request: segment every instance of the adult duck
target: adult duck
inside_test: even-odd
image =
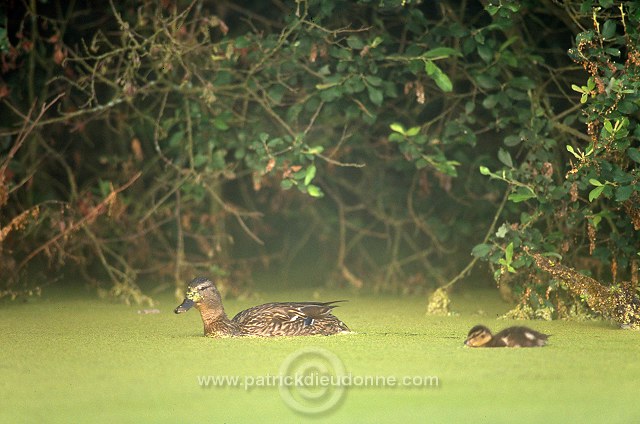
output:
[[[256,336],[265,337],[286,336],[329,335],[350,332],[349,328],[341,321],[331,313],[336,303],[341,301],[323,302],[291,302],[269,303],[253,307],[240,312],[231,319],[226,315],[220,294],[213,281],[205,277],[197,277],[188,284],[185,300],[173,311],[177,314],[185,312],[194,306],[199,310],[204,326],[204,335],[211,337]]]

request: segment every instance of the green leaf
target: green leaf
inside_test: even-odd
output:
[[[634,162],[639,163],[640,163],[640,150],[632,147],[627,149],[627,154]]]
[[[571,87],[573,90],[579,93],[585,93],[585,90],[581,87],[575,84],[572,84]]]
[[[400,143],[405,141],[405,137],[401,134],[394,132],[395,133],[391,133],[388,138],[390,142],[396,142]]]
[[[618,57],[621,55],[621,51],[619,49],[615,48],[607,48],[603,51],[605,51],[605,53],[611,56]]]
[[[424,67],[425,73],[429,76],[433,75],[434,74],[437,67],[431,60],[428,60],[424,62]]]
[[[383,96],[383,92],[380,90],[370,85],[366,87],[368,88],[367,89],[370,101],[373,103],[377,106],[380,106],[382,103],[384,98]]]
[[[478,54],[482,60],[486,63],[490,63],[493,60],[495,52],[494,52],[493,48],[492,48],[485,44],[481,44],[477,46],[477,50]]]
[[[494,77],[488,75],[482,74],[475,76],[475,78],[477,83],[481,88],[486,89],[495,89],[500,87],[500,84],[498,80]]]
[[[329,65],[328,64],[323,66],[319,69],[317,71],[318,74],[325,77],[331,75],[331,69]]]
[[[193,163],[194,167],[199,167],[206,163],[208,160],[208,156],[201,154],[196,154],[193,159]]]
[[[340,47],[333,45],[329,50],[329,54],[333,57],[340,60],[345,61],[350,61],[352,57],[352,52],[346,48]]]
[[[222,117],[218,116],[213,120],[213,123],[214,127],[222,131],[226,131],[230,128],[226,121],[225,121]]]
[[[412,127],[406,131],[406,136],[411,137],[415,136],[418,134],[419,134],[421,127],[417,126],[416,127]]]
[[[268,141],[267,146],[270,148],[275,148],[284,144],[283,138],[277,137]]]
[[[382,37],[378,36],[370,43],[371,48],[375,48],[379,45],[384,41]]]
[[[513,36],[508,39],[508,40],[501,44],[499,50],[500,52],[504,52],[508,47],[517,41],[521,40],[519,36]]]
[[[383,81],[382,78],[373,75],[369,75],[365,77],[365,78],[367,82],[368,83],[376,87],[381,85]]]
[[[475,257],[479,258],[483,258],[489,255],[493,249],[493,246],[490,244],[486,244],[482,243],[484,244],[479,244],[473,247],[471,254]]]
[[[285,93],[285,87],[281,85],[275,85],[268,90],[268,96],[276,103],[280,103]]]
[[[523,188],[519,188],[516,192],[513,193],[508,196],[508,200],[509,200],[515,203],[519,203],[537,197],[533,192],[527,189]]]
[[[452,91],[453,86],[448,76],[436,65],[431,60],[426,60],[424,68],[427,75],[431,77],[439,88],[444,92],[448,92]]]
[[[618,187],[616,191],[615,200],[619,202],[623,202],[629,199],[633,193],[634,191],[634,187],[630,185],[625,185],[627,186],[622,186]]]
[[[247,47],[248,47],[252,44],[251,40],[246,37],[242,36],[239,36],[235,41],[235,48],[240,49]]]
[[[317,84],[316,84],[315,88],[319,90],[324,90],[335,86],[339,84],[338,82],[329,82],[331,83]]]
[[[324,196],[324,194],[319,187],[318,187],[314,185],[308,185],[307,187],[307,191],[309,195],[313,197],[320,198]]]
[[[324,151],[324,147],[319,145],[311,147],[305,152],[305,153],[313,155],[317,155],[322,153]]]
[[[467,115],[471,115],[475,109],[476,106],[474,102],[472,101],[470,101],[465,104],[465,112]]]
[[[553,257],[559,260],[561,260],[564,258],[559,253],[553,252],[547,252],[540,254],[544,257]]]
[[[498,152],[498,159],[505,165],[510,168],[513,168],[513,164],[512,159],[510,153],[502,148],[500,148]]]
[[[575,152],[574,148],[570,145],[566,145],[566,147],[567,151],[573,154],[577,159],[581,159],[581,156],[577,153]]]
[[[511,264],[513,257],[513,248],[514,250],[513,242],[512,242],[508,244],[505,250],[505,259],[508,264]]]
[[[171,135],[168,141],[169,146],[174,147],[178,145],[182,142],[183,139],[185,134],[183,130],[180,130]]]
[[[505,136],[504,143],[506,146],[511,147],[518,145],[522,140],[521,136],[515,135],[510,135],[506,137]]]
[[[521,76],[523,77],[518,77],[512,78],[509,82],[510,85],[515,88],[523,90],[529,90],[535,88],[536,85],[534,81],[529,78],[525,76]]]
[[[404,128],[401,124],[397,123],[393,123],[390,125],[390,129],[394,131],[403,135],[407,134],[406,133]]]
[[[422,169],[428,166],[429,164],[429,163],[424,157],[420,157],[415,163],[416,169]]]
[[[603,125],[604,129],[610,133],[613,133],[613,126],[610,120],[605,120]]]
[[[600,187],[604,185],[599,181],[595,179],[591,178],[593,179],[589,179],[589,183],[593,185],[594,186]]]
[[[305,177],[304,181],[304,185],[309,185],[310,183],[314,178],[316,174],[316,166],[312,164],[312,165],[307,168]]]
[[[416,144],[421,145],[426,143],[427,141],[427,137],[424,135],[416,135],[413,140]],[[416,128],[415,126],[414,128]]]
[[[595,188],[594,188],[589,194],[588,198],[590,202],[592,202],[600,196],[605,187],[606,186],[599,186]]]
[[[303,180],[306,176],[306,169],[302,169],[292,174],[293,179],[298,180]]]
[[[281,181],[280,185],[282,189],[287,190],[291,188],[294,184],[294,182],[290,179],[286,179]]]
[[[359,50],[363,48],[364,48],[364,43],[360,38],[355,35],[352,35],[347,38],[347,45],[353,49],[357,49]]]
[[[482,102],[482,104],[484,108],[489,110],[494,108],[498,103],[498,96],[494,95],[488,95]]]
[[[601,34],[604,39],[609,39],[614,37],[616,32],[616,27],[617,29],[616,22],[613,20],[606,20],[602,27]]]
[[[485,8],[488,13],[492,16],[496,14],[500,9],[500,7],[495,5],[489,4],[485,7]]]
[[[491,174],[491,172],[488,168],[484,166],[480,166],[479,169],[480,173],[487,176]]]
[[[442,58],[453,56],[462,56],[461,52],[457,50],[451,48],[445,47],[437,47],[426,52],[421,56],[427,59]]]
[[[506,260],[501,258],[501,259],[498,260],[498,263],[502,265],[506,268],[508,272],[513,273],[515,273],[516,272],[512,265],[507,262]]]
[[[449,77],[443,72],[438,67],[436,72],[431,76],[435,82],[438,87],[444,92],[451,92],[453,89],[453,85]]]

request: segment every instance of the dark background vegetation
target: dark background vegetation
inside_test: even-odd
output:
[[[185,281],[199,274],[215,276],[224,290],[236,295],[246,290],[252,275],[274,270],[304,283],[319,282],[378,292],[425,294],[439,287],[464,289],[470,269],[497,281],[501,291],[531,317],[559,318],[578,313],[580,300],[563,282],[538,271],[530,254],[541,253],[614,287],[622,281],[637,282],[638,232],[640,228],[638,90],[640,8],[636,3],[609,0],[561,1],[419,1],[415,0],[131,1],[106,2],[8,0],[0,12],[0,298],[30,295],[79,275],[102,294],[136,302],[150,301],[137,284],[145,279],[173,283],[179,293]]]

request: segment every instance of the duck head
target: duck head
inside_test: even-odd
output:
[[[483,346],[490,342],[493,337],[490,330],[486,326],[480,325],[475,325],[469,332],[467,338],[464,343],[466,346],[473,347],[478,347]]]
[[[221,297],[214,283],[209,279],[205,277],[197,277],[188,284],[185,298],[181,304],[173,311],[177,314],[179,314],[187,311],[194,306],[201,311],[206,310],[212,312],[218,312],[224,314]]]

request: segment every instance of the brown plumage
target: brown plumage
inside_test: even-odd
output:
[[[194,306],[199,310],[204,326],[204,335],[212,337],[251,336],[271,337],[276,336],[330,335],[350,331],[346,325],[331,313],[339,301],[327,302],[293,302],[269,303],[253,307],[240,312],[231,319],[227,317],[223,307],[221,297],[214,283],[206,277],[197,277],[188,284],[186,296],[182,304],[175,309],[176,314],[185,312]]]
[[[523,326],[516,326],[507,328],[494,335],[491,332],[485,325],[477,325],[469,331],[465,344],[470,347],[540,347],[546,345],[549,335],[544,334]]]

